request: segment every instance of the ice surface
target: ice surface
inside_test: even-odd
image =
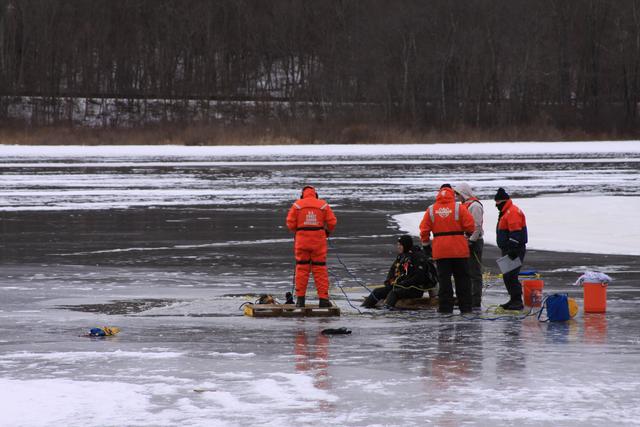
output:
[[[529,239],[528,248],[564,252],[579,252],[607,254],[640,255],[640,223],[637,219],[640,212],[640,197],[599,196],[579,195],[572,194],[560,197],[543,197],[523,199],[515,199],[514,203],[522,209],[526,216]],[[498,212],[492,200],[484,200],[485,213],[484,220],[485,242],[496,246],[496,228]],[[402,230],[417,236],[424,211],[394,216]]]
[[[242,425],[293,426],[318,425],[353,426],[493,425],[566,426],[637,425],[640,418],[639,319],[638,256],[612,255],[616,248],[629,248],[639,196],[640,151],[638,142],[595,143],[430,145],[426,146],[149,147],[0,147],[1,266],[0,271],[0,426],[238,426]],[[541,272],[547,293],[566,292],[583,306],[582,289],[570,286],[585,269],[605,270],[616,282],[608,288],[607,314],[583,314],[567,324],[542,324],[533,317],[489,319],[438,316],[435,312],[397,312],[365,310],[360,315],[357,308],[367,286],[381,283],[394,255],[398,226],[392,215],[425,210],[441,183],[467,181],[483,199],[490,200],[498,186],[506,187],[528,216],[531,242],[524,266]],[[292,237],[283,224],[287,210],[304,184],[313,183],[333,207],[340,221],[328,248],[332,299],[343,309],[340,319],[254,319],[242,316],[240,305],[268,292],[280,299],[291,289],[293,265]],[[483,259],[488,274],[483,299],[485,310],[507,299],[494,262],[500,253],[488,244]],[[121,333],[105,340],[82,337],[92,326],[120,326]],[[602,254],[570,253],[573,239],[577,247],[596,249],[595,241],[614,241]],[[324,336],[321,330],[345,326],[354,332],[347,336]],[[486,230],[491,234],[497,211],[487,202]],[[559,253],[533,249],[538,245],[560,245]],[[313,284],[307,297],[316,299]],[[608,237],[596,234],[606,226]]]
[[[405,157],[372,164],[357,159],[345,164],[317,161],[291,167],[291,163],[281,163],[276,156],[269,165],[258,166],[238,161],[232,164],[195,166],[178,160],[161,164],[147,164],[140,159],[131,162],[125,167],[100,162],[100,167],[72,168],[46,160],[31,166],[20,166],[0,160],[3,172],[0,176],[0,211],[59,211],[124,209],[152,207],[197,206],[202,208],[217,207],[260,206],[264,208],[289,202],[298,195],[300,186],[311,183],[321,188],[321,195],[332,201],[333,206],[347,203],[388,202],[394,201],[408,203],[419,201],[426,205],[434,192],[444,182],[467,181],[480,197],[491,197],[499,186],[507,185],[515,197],[576,192],[593,195],[613,194],[632,195],[638,192],[639,156],[587,158],[592,152],[568,162],[542,157],[526,163],[496,163],[493,158],[476,159],[471,163],[459,160],[446,166],[434,159],[426,163],[408,163]]]

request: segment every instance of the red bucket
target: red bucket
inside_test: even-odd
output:
[[[542,294],[544,286],[544,281],[537,279],[529,279],[527,280],[522,280],[524,300],[524,305],[531,307],[540,307],[542,302]]]

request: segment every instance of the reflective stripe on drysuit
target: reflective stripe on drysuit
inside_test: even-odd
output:
[[[420,234],[422,242],[426,243],[430,241],[430,234],[433,233],[432,252],[434,259],[459,258],[467,258],[469,254],[468,244],[464,234],[470,234],[474,232],[475,228],[474,218],[469,212],[466,206],[456,202],[453,190],[449,188],[443,188],[438,192],[435,203],[428,208],[420,224]]]
[[[310,274],[313,273],[314,280],[319,298],[328,299],[328,290],[329,286],[328,273],[326,265],[327,247],[327,235],[334,230],[337,220],[328,203],[323,200],[316,198],[315,190],[311,187],[307,187],[303,192],[303,197],[293,204],[287,216],[287,226],[291,231],[296,233],[294,249],[296,262],[296,297],[305,296]]]

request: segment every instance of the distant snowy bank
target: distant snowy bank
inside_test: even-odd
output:
[[[562,252],[632,255],[640,255],[640,223],[638,217],[640,210],[640,197],[570,195],[572,196],[514,199],[514,203],[525,211],[529,233],[529,241],[528,248]],[[496,235],[495,230],[498,212],[492,200],[483,201],[485,209],[484,222],[485,242],[496,246]],[[417,236],[420,222],[425,212],[415,212],[393,216],[401,230]]]
[[[249,146],[180,146],[164,145],[142,146],[37,146],[0,145],[0,158],[65,158],[108,157],[191,158],[287,156],[293,157],[352,156],[448,156],[490,155],[508,155],[515,154],[526,155],[549,154],[556,155],[583,154],[609,154],[640,153],[640,141],[590,141],[588,142],[551,142],[491,143],[414,144],[389,144],[369,145],[365,144],[343,145],[330,144],[320,145],[271,145]]]

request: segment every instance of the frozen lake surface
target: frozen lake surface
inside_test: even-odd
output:
[[[596,254],[589,244],[554,251],[530,249],[524,265],[542,273],[546,293],[567,292],[582,304],[581,289],[570,286],[583,271],[599,269],[612,276],[606,314],[582,314],[566,324],[539,323],[535,317],[485,320],[425,312],[356,311],[336,285],[341,285],[355,306],[366,293],[342,266],[366,285],[380,283],[392,259],[398,227],[395,215],[424,211],[441,183],[468,181],[482,199],[491,199],[497,187],[504,186],[527,212],[532,241],[547,232],[560,244],[564,236],[548,230],[562,220],[566,229],[592,226],[595,236],[615,221],[617,212],[639,197],[640,143],[614,143],[337,147],[290,148],[150,147],[0,147],[0,216],[2,223],[0,286],[0,426],[155,426],[318,425],[465,425],[640,425],[640,314],[640,257],[625,249]],[[339,221],[329,256],[334,298],[344,313],[339,319],[253,319],[242,316],[239,305],[265,291],[281,298],[292,285],[292,239],[284,227],[284,215],[302,186],[310,182],[333,206]],[[585,218],[591,201],[613,199],[624,201],[610,210],[612,217],[583,222],[559,214],[545,224],[543,212],[555,208],[552,199],[574,203],[573,216]],[[505,302],[507,293],[495,275],[496,248],[486,247],[484,263],[489,273],[484,306]],[[123,331],[109,340],[78,337],[93,326],[116,325]],[[606,243],[627,242],[638,226],[612,230]],[[327,337],[320,330],[341,325],[352,329],[352,335]],[[493,228],[494,206],[487,206],[487,228]]]
[[[525,212],[529,232],[533,236],[527,245],[529,249],[538,249],[562,252],[583,252],[605,254],[640,255],[640,222],[636,220],[640,211],[640,196],[589,196],[584,194],[576,195],[569,194],[560,196],[517,199],[513,202]],[[496,246],[496,234],[495,225],[499,216],[493,200],[482,200],[485,209],[484,221],[492,227],[486,227],[484,242]],[[395,215],[394,219],[398,222],[400,229],[417,237],[419,236],[419,225],[426,212],[419,212]]]

